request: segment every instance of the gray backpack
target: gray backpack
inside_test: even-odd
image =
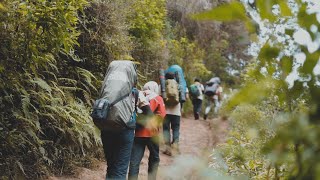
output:
[[[137,80],[137,75],[135,66],[133,62],[129,61],[122,60],[118,60],[110,63],[104,80],[100,94],[100,98],[96,101],[93,107],[93,111],[91,115],[95,124],[99,129],[104,130],[108,130],[117,131],[130,128],[135,128],[136,121],[134,116],[135,106],[136,93],[134,90],[134,86]]]
[[[219,86],[220,82],[221,82],[219,77],[213,77],[215,78],[211,78],[207,83],[205,89],[204,94],[208,96],[213,96],[217,93],[216,92],[220,85]]]

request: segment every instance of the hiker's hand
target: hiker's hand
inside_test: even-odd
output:
[[[155,115],[155,116],[150,117],[150,118],[146,123],[145,127],[150,130],[158,129],[160,127],[161,123],[161,119],[160,117]]]

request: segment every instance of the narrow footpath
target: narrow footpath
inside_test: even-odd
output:
[[[228,122],[220,119],[208,120],[207,121],[201,120],[194,120],[191,116],[186,118],[182,118],[180,130],[180,148],[181,154],[174,156],[168,156],[162,153],[162,148],[160,151],[160,160],[161,158],[158,174],[158,179],[200,179],[203,173],[204,169],[207,169],[211,151],[218,143],[224,142],[226,135],[228,126]],[[84,168],[79,168],[76,175],[72,177],[50,177],[49,180],[101,180],[105,179],[106,166],[104,162],[100,162],[97,166],[97,168],[92,170]],[[141,164],[140,169],[139,180],[147,180],[148,149],[146,152]]]

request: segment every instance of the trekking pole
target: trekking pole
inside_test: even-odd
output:
[[[164,69],[160,69],[159,72],[160,77],[159,75],[160,82],[161,94],[161,95],[164,100],[166,98],[165,85],[165,74]]]

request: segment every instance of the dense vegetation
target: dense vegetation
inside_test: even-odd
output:
[[[115,59],[131,59],[140,63],[139,73],[140,85],[147,80],[158,80],[157,71],[174,63],[181,65],[187,73],[187,79],[190,83],[196,75],[205,80],[215,74],[221,76],[230,85],[235,85],[239,78],[232,75],[231,70],[239,73],[245,69],[236,62],[246,62],[249,56],[242,54],[248,43],[248,36],[245,32],[242,23],[231,23],[197,22],[189,17],[189,13],[197,13],[209,8],[217,6],[219,1],[207,1],[189,0],[184,2],[173,0],[117,0],[1,0],[0,5],[0,141],[0,179],[40,178],[49,174],[71,173],[74,165],[90,165],[91,158],[101,158],[101,143],[98,130],[94,127],[89,115],[92,100],[97,97],[101,81],[109,62]],[[238,42],[234,37],[244,40]]]
[[[320,114],[319,94],[320,96],[319,79],[319,32],[320,25],[319,18],[319,12],[316,8],[316,2],[286,1],[271,1],[257,0],[253,5],[246,1],[242,4],[237,2],[222,6],[212,11],[195,16],[201,19],[233,20],[238,19],[246,21],[249,29],[253,27],[246,15],[247,11],[260,27],[258,41],[252,44],[257,46],[258,57],[248,67],[243,76],[245,83],[241,89],[225,104],[224,113],[230,117],[232,125],[227,142],[221,145],[214,151],[212,165],[219,173],[228,174],[235,177],[247,177],[255,179],[319,179],[320,175],[319,153],[320,149],[319,143],[320,131],[319,126]],[[234,12],[225,13],[231,8]]]
[[[227,3],[217,0],[90,0],[1,0],[0,6],[0,179],[40,178],[50,174],[72,173],[74,165],[87,166],[93,158],[101,158],[101,142],[98,131],[90,120],[89,113],[92,102],[98,95],[102,78],[109,63],[115,59],[130,59],[139,63],[139,86],[148,80],[158,80],[158,70],[172,64],[180,64],[186,73],[188,83],[192,82],[194,77],[201,77],[204,81],[215,75],[220,76],[227,87],[240,87],[225,104],[221,114],[229,117],[231,124],[228,141],[214,150],[211,166],[217,174],[257,179],[316,179],[320,177],[319,140],[320,135],[319,122],[320,117],[319,58],[319,12],[311,10],[315,4],[298,0],[256,0],[253,4],[246,0]],[[249,39],[252,41],[248,50]],[[213,8],[213,10],[199,13]],[[228,21],[219,22],[211,20]]]

